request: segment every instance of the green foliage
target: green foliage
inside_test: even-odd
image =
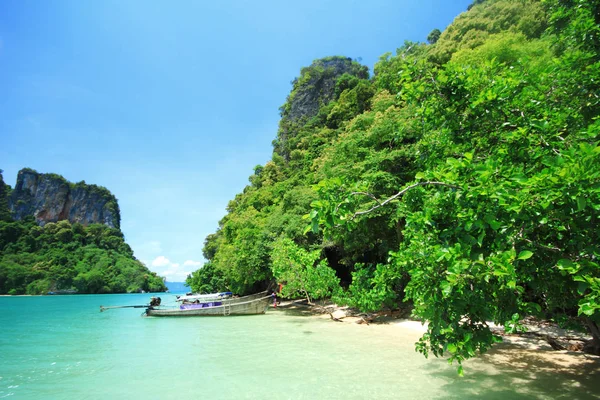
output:
[[[365,69],[336,57],[303,69],[284,108],[272,160],[254,170],[247,187],[231,201],[216,233],[206,238],[204,253],[214,270],[198,275],[198,285],[207,283],[220,273],[233,291],[249,291],[272,280],[285,281],[284,296],[328,297],[368,312],[411,302],[416,317],[428,322],[428,330],[416,347],[424,354],[445,355],[458,363],[487,349],[498,340],[489,329],[490,322],[504,325],[507,330],[519,330],[521,316],[534,314],[557,321],[578,321],[597,328],[600,317],[600,279],[597,216],[600,209],[600,87],[600,67],[598,53],[599,1],[478,0],[430,45],[406,41],[395,53],[382,55],[369,81]]]
[[[0,168],[0,221],[10,221],[11,219],[10,211],[8,205],[8,198],[10,191],[10,186],[5,184],[2,174],[3,171]]]
[[[212,293],[225,291],[229,290],[229,286],[226,281],[222,271],[216,268],[211,262],[207,262],[200,268],[187,277],[186,284],[196,293]]]
[[[328,144],[337,136],[342,125],[346,125],[351,118],[371,108],[371,99],[375,92],[372,84],[368,79],[368,69],[347,57],[329,57],[315,61],[311,66],[302,69],[300,77],[293,82],[293,90],[281,110],[282,118],[271,161],[255,167],[249,179],[250,184],[227,205],[228,215],[221,220],[217,232],[207,237],[203,251],[206,259],[210,260],[211,266],[222,275],[230,290],[241,294],[265,289],[274,278],[271,268],[275,241],[283,235],[304,248],[316,248],[321,238],[316,235],[304,235],[305,222],[302,217],[310,210],[310,203],[317,197],[310,187],[317,182],[314,163]],[[207,281],[203,278],[198,278],[202,284]]]
[[[326,260],[319,261],[321,252],[317,250],[310,252],[298,246],[291,240],[287,238],[282,238],[274,243],[272,262],[271,268],[276,281],[283,284],[282,296],[295,298],[298,294],[304,297],[311,303],[311,299],[320,299],[331,296],[339,287],[339,280],[332,269],[327,266]]]
[[[401,81],[397,78],[405,72],[405,67],[409,65],[409,61],[415,63],[419,63],[427,56],[428,52],[427,45],[420,43],[405,41],[403,46],[397,49],[395,57],[390,52],[380,57],[379,61],[374,68],[375,75],[374,80],[376,87],[381,90],[386,90],[390,93],[396,95],[401,89]]]
[[[96,197],[102,199],[106,202],[104,206],[106,210],[110,211],[114,218],[113,222],[114,222],[116,228],[119,229],[121,220],[120,211],[116,197],[110,192],[107,188],[93,184],[87,184],[84,180],[76,183],[69,183],[70,189],[72,190],[77,189],[81,189],[85,191],[90,197]],[[61,176],[57,175],[58,176],[64,180]]]
[[[322,182],[314,186],[320,198],[312,203],[310,231],[315,235],[322,227],[327,239],[344,244],[364,242],[358,249],[366,251],[375,243],[388,248],[388,260],[364,263],[356,252],[348,262],[355,261],[352,283],[341,299],[365,310],[373,310],[401,296],[414,304],[414,315],[428,322],[428,330],[416,347],[424,354],[445,355],[457,363],[483,352],[498,340],[488,327],[490,321],[518,330],[521,315],[534,314],[558,320],[577,317],[590,327],[600,322],[600,279],[597,214],[600,209],[600,111],[598,94],[597,2],[545,2],[553,25],[541,40],[539,28],[547,25],[540,2],[489,1],[460,16],[435,45],[427,48],[406,44],[396,57],[385,56],[376,67],[375,89],[398,94],[395,98],[383,96],[386,112],[378,107],[354,117],[331,147],[323,152],[320,161]],[[403,161],[400,170],[388,169],[383,160],[393,155]],[[572,40],[571,48],[561,45]]]
[[[336,104],[332,106],[330,111],[327,117],[326,124],[328,127],[334,129],[342,125],[343,121],[348,121],[370,108],[370,101],[375,92],[371,84],[367,80],[357,81],[354,87],[343,90]],[[343,87],[342,85],[338,85],[335,89]]]
[[[377,311],[386,306],[394,308],[401,299],[402,292],[403,288],[406,284],[406,275],[400,274],[388,264],[367,265],[362,263],[356,263],[352,275],[352,281],[347,291],[338,293],[334,300],[340,304],[344,304],[355,307],[364,312],[370,312]]]
[[[473,3],[472,3],[468,6],[467,10],[470,10],[476,5],[484,3],[484,2],[488,0],[474,0]]]
[[[460,50],[453,54],[452,58],[452,62],[457,65],[465,66],[470,65],[480,65],[486,61],[494,61],[499,63],[508,65],[523,64],[528,64],[532,67],[541,69],[551,66],[553,61],[553,55],[551,49],[551,42],[550,38],[528,40],[522,33],[514,32],[503,32],[496,34],[490,35],[486,41],[480,46],[473,49],[467,48]]]
[[[436,63],[443,64],[447,62],[456,51],[463,49],[472,49],[484,44],[490,35],[506,31],[520,33],[529,39],[540,37],[546,28],[545,12],[539,0],[487,0],[472,8],[469,12],[459,15],[449,27],[440,35],[439,39],[429,53],[429,58]]]
[[[265,221],[258,217],[258,211],[251,206],[242,212],[232,214],[224,227],[218,251],[212,261],[220,267],[232,290],[237,293],[247,293],[255,290],[257,282],[268,281],[271,277],[268,267],[269,247],[269,242],[266,237],[267,233],[264,228]]]
[[[560,52],[573,51],[582,51],[587,52],[589,56],[597,61],[600,56],[600,3],[596,0],[571,0],[567,1],[555,0],[542,0],[545,6],[549,15],[550,31],[561,39],[557,43],[557,47]]]
[[[0,294],[44,294],[51,291],[76,289],[80,293],[115,293],[144,291],[166,291],[163,280],[134,258],[132,250],[124,241],[122,231],[99,224],[92,224],[86,227],[64,220],[41,227],[31,219],[23,221],[0,221]]]
[[[427,37],[427,42],[431,44],[433,44],[437,42],[438,41],[441,34],[441,32],[439,29],[435,28],[436,29],[433,29]]]
[[[337,77],[346,74],[363,79],[368,79],[368,70],[363,66],[349,58],[338,56],[333,56],[320,59],[314,61],[311,66],[302,68],[300,76],[292,82],[293,88],[289,96],[285,105],[280,108],[283,119],[290,119],[294,120],[313,113],[318,110],[320,103],[328,103],[333,97],[336,92],[329,89],[335,88]],[[309,101],[304,101],[307,97]],[[301,107],[309,107],[304,109]]]
[[[274,142],[276,153],[283,157],[288,162],[290,158],[291,153],[302,138],[303,128],[317,124],[322,126],[328,114],[327,107],[333,107],[334,104],[329,105],[340,96],[344,90],[352,90],[359,80],[366,81],[369,77],[368,68],[347,57],[335,56],[316,60],[308,67],[302,68],[300,76],[292,82],[293,88],[285,103],[280,109],[282,118],[279,125],[278,137]]]

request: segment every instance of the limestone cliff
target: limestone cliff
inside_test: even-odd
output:
[[[333,56],[316,60],[308,67],[302,68],[300,76],[292,82],[293,87],[284,105],[280,109],[281,117],[277,138],[274,142],[274,151],[288,160],[292,149],[288,142],[291,137],[303,126],[312,119],[317,118],[319,113],[325,110],[325,106],[336,100],[340,93],[339,80],[344,77],[354,77],[360,79],[369,79],[368,68],[347,57]],[[323,116],[327,116],[326,110]]]
[[[42,174],[27,168],[19,171],[16,185],[9,197],[9,208],[14,219],[21,220],[28,216],[33,216],[38,224],[43,225],[49,222],[55,222],[61,220],[68,220],[72,223],[76,222],[86,225],[93,223],[100,223],[119,230],[120,224],[120,214],[117,199],[106,188],[81,182],[74,184],[69,182],[60,175],[52,174]]]
[[[367,67],[361,65],[350,58],[338,56],[334,56],[316,60],[308,67],[302,69],[300,77],[294,80],[292,91],[288,97],[287,102],[281,109],[282,119],[295,121],[305,117],[309,118],[315,116],[318,112],[320,107],[327,104],[335,98],[335,91],[337,79],[343,74],[347,74],[365,79],[368,79],[368,71]]]

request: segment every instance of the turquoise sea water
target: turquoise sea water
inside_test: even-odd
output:
[[[465,378],[457,377],[455,368],[442,360],[426,359],[414,351],[415,332],[397,327],[338,323],[271,307],[265,316],[185,318],[141,318],[142,309],[119,309],[99,313],[99,305],[145,304],[149,299],[149,294],[26,297],[0,297],[0,398],[19,399],[265,399],[417,399],[450,398],[592,398],[600,393],[600,375],[592,364],[582,373],[557,370],[534,361],[521,360],[523,366],[485,358],[468,364]],[[163,304],[174,302],[174,295],[161,294]]]

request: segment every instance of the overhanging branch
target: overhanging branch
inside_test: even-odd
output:
[[[350,195],[365,195],[371,197],[378,203],[367,210],[355,212],[350,219],[353,219],[360,215],[366,214],[375,210],[376,209],[384,206],[388,203],[404,195],[408,191],[417,187],[422,186],[434,185],[448,187],[456,189],[460,189],[460,187],[442,182],[432,181],[425,182],[416,183],[405,188],[400,191],[394,195],[383,201],[379,201],[375,196],[369,193],[361,192],[354,192]]]

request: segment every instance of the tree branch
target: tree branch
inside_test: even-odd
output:
[[[522,238],[524,241],[534,246],[539,248],[557,253],[561,253],[562,251],[562,249],[555,247],[548,246],[540,243],[535,242],[531,240],[524,238]]]
[[[408,191],[414,188],[421,186],[434,185],[448,187],[456,189],[460,189],[460,187],[453,185],[441,182],[433,181],[429,181],[423,182],[416,183],[405,188],[400,191],[394,195],[383,201],[379,201],[374,195],[368,193],[362,192],[354,192],[350,195],[366,195],[374,199],[378,203],[366,211],[359,211],[355,212],[351,218],[352,219],[360,215],[366,214],[373,211],[378,208],[382,207],[393,200],[398,198],[404,195]]]
[[[373,194],[366,192],[353,192],[349,194],[349,196],[362,195],[367,196],[371,198],[379,204],[381,204],[381,203]],[[342,203],[337,204],[335,210],[336,213],[339,209],[339,207],[345,202],[340,202]]]

